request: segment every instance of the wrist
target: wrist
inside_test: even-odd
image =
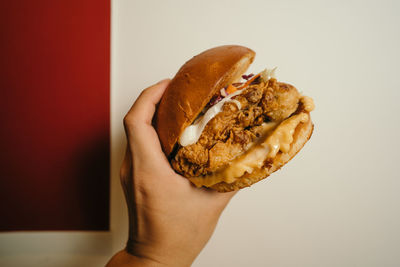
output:
[[[148,264],[149,265],[142,265],[145,266],[180,267],[190,267],[195,257],[189,257],[190,253],[183,253],[184,249],[179,250],[180,253],[177,253],[176,248],[165,245],[153,245],[142,243],[133,242],[130,238],[125,249],[127,254],[131,255],[141,262]]]
[[[164,267],[168,266],[161,263],[145,257],[142,257],[129,253],[126,249],[119,252],[113,256],[106,266],[107,267],[134,267],[138,266],[143,267]]]
[[[166,267],[168,266],[161,263],[145,257],[141,257],[136,255],[131,254],[127,252],[125,253],[128,253],[130,258],[131,258],[131,265],[129,266],[135,267],[133,266],[148,267]]]
[[[142,264],[137,266],[152,267],[159,267],[157,266],[167,267],[168,265],[163,263],[151,256],[141,252],[131,243],[129,241],[126,247],[125,251],[131,258],[135,260],[135,262]]]

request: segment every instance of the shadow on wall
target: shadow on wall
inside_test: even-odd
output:
[[[76,222],[82,230],[109,230],[110,198],[110,144],[108,133],[96,137],[82,145],[76,153],[76,157],[71,160],[77,164],[75,176],[75,181],[77,204]]]

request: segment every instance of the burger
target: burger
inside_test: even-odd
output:
[[[314,108],[313,99],[303,95],[292,85],[276,80],[275,69],[266,69],[257,74],[243,75],[255,58],[255,52],[248,48],[236,45],[228,45],[213,48],[203,52],[186,62],[171,81],[162,97],[157,109],[154,123],[164,152],[168,158],[174,170],[191,181],[195,186],[211,188],[221,192],[228,192],[247,187],[267,177],[291,160],[302,148],[311,136],[314,127],[309,114]]]

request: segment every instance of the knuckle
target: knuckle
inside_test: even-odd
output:
[[[125,129],[129,129],[136,124],[137,119],[136,119],[134,114],[130,113],[129,113],[125,115],[123,119],[123,124],[125,128]]]
[[[123,124],[126,129],[129,124],[130,118],[128,115],[128,114],[126,114],[123,119]]]
[[[140,93],[138,97],[138,99],[141,98],[145,97],[148,93],[149,94],[150,87],[143,89]]]
[[[127,164],[123,164],[120,169],[120,176],[121,182],[123,182],[129,179],[129,168],[125,165]]]

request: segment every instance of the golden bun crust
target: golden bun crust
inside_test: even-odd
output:
[[[266,166],[260,169],[255,170],[250,174],[246,173],[234,182],[230,184],[223,182],[216,184],[210,187],[220,192],[228,192],[238,190],[250,186],[255,183],[266,178],[274,172],[278,170],[293,158],[302,148],[305,144],[310,138],[312,134],[314,127],[311,118],[305,123],[300,123],[296,128],[294,134],[294,140],[290,148],[289,152],[285,153],[279,152],[275,158],[273,158],[272,162]]]
[[[247,69],[254,59],[255,52],[248,48],[236,45],[227,45],[209,49],[194,57],[185,63],[171,81],[162,98],[157,109],[155,119],[155,127],[160,139],[164,153],[169,157],[183,130],[193,122],[198,115],[216,93],[225,86],[237,80]]]

